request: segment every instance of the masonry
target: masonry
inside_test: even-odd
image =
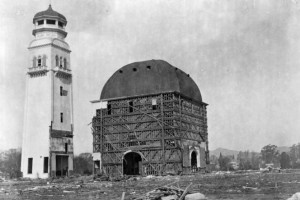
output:
[[[205,170],[209,160],[207,122],[207,104],[202,101],[200,90],[188,74],[164,61],[160,60],[152,60],[129,64],[123,67],[113,74],[113,76],[108,80],[103,89],[99,100],[92,101],[95,107],[95,115],[92,122],[93,138],[94,173],[102,172],[111,176],[134,175],[156,175],[170,173],[192,173]]]

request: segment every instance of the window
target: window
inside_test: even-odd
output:
[[[157,99],[152,99],[152,110],[157,110]]]
[[[48,173],[48,159],[49,161],[48,157],[44,157],[44,166],[43,171],[44,173]]]
[[[42,60],[42,66],[46,66],[46,55],[43,55]]]
[[[55,25],[56,23],[56,21],[54,20],[47,19],[46,22],[48,24]]]
[[[107,107],[107,114],[110,115],[111,115],[111,104],[108,104]]]
[[[59,66],[59,59],[57,55],[55,57],[56,66]]]
[[[58,21],[58,25],[59,27],[63,27],[64,24],[60,21]]]
[[[40,55],[37,60],[38,66],[41,66],[42,64],[42,60]]]
[[[28,169],[27,173],[30,174],[32,174],[32,170],[33,158],[28,158]]]
[[[44,20],[39,20],[38,23],[38,25],[40,25],[44,24]]]
[[[131,100],[129,103],[129,112],[132,113],[133,111],[133,102]]]
[[[68,153],[68,143],[65,143],[65,153]]]
[[[32,67],[36,67],[36,64],[37,60],[35,56],[33,58],[33,63]]]
[[[63,122],[63,113],[60,113],[60,120],[62,124]]]
[[[64,87],[60,86],[60,96],[63,96],[63,88]]]
[[[62,62],[62,57],[60,57],[60,66],[61,68],[63,63]]]
[[[67,67],[67,61],[65,57],[64,59],[64,69],[68,68]]]

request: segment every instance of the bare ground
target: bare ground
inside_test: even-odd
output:
[[[125,200],[133,199],[140,197],[146,193],[158,187],[171,183],[180,188],[185,189],[191,183],[193,184],[189,189],[190,192],[199,192],[203,194],[209,199],[243,199],[247,200],[262,199],[286,199],[290,197],[295,193],[300,191],[300,171],[287,171],[279,173],[264,173],[251,171],[253,172],[218,173],[202,174],[183,176],[167,176],[145,177],[134,177],[124,180],[116,182],[106,181],[100,181],[94,180],[92,176],[88,176],[41,180],[12,180],[0,182],[0,199],[28,199],[32,200],[43,199],[68,199],[72,200],[87,199],[97,199],[106,200],[121,199],[122,192],[126,192]]]

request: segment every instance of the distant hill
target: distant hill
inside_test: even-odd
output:
[[[226,156],[230,156],[234,155],[235,159],[236,158],[239,152],[240,151],[226,149],[222,148],[217,148],[217,149],[210,151],[210,155],[214,155],[218,157],[219,157],[220,153],[222,153],[222,155]]]
[[[226,156],[230,156],[234,155],[235,158],[237,158],[237,156],[239,152],[240,151],[235,150],[231,150],[223,148],[218,148],[214,150],[212,150],[210,151],[210,155],[214,155],[218,157],[219,157],[220,153],[222,153],[222,155]],[[277,147],[277,148],[279,152],[280,153],[284,152],[288,152],[290,151],[290,147],[284,146],[279,146],[281,147]],[[250,152],[252,152],[251,150]],[[260,153],[259,151],[258,153]]]

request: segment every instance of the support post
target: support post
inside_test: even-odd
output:
[[[166,171],[164,169],[166,164],[165,161],[165,141],[164,126],[164,117],[163,102],[164,102],[163,98],[163,94],[161,94],[161,118],[162,124],[161,122],[162,132],[162,146],[163,166],[161,169],[161,170],[160,174],[162,171]]]

